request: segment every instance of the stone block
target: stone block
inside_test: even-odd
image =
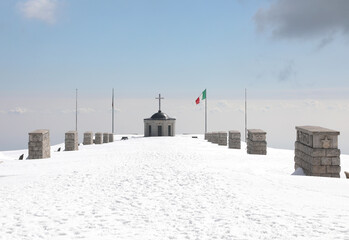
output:
[[[327,168],[327,173],[333,174],[337,174],[337,173],[339,174],[341,170],[341,167],[339,166],[326,166]]]
[[[316,173],[314,174],[319,173],[317,174],[327,173],[327,167],[325,166],[321,166],[317,165],[317,166],[312,165],[311,168],[312,173]]]
[[[227,132],[218,132],[218,145],[225,146],[227,146]]]
[[[246,141],[247,143],[247,153],[250,154],[256,154],[265,155],[267,154],[267,150],[266,133],[265,131],[258,129],[249,129],[246,131],[248,131],[247,135],[248,137]]]
[[[231,130],[229,132],[229,139],[241,139],[241,133],[239,131]]]
[[[341,153],[340,150],[341,149],[326,149],[326,156],[331,157],[339,157]]]
[[[248,139],[250,139],[252,141],[265,141],[266,139],[266,132],[260,129],[248,129]]]
[[[256,142],[252,141],[248,139],[247,140],[247,145],[248,147],[257,148],[259,147],[266,148],[267,144],[267,143],[266,141]]]
[[[249,154],[262,155],[266,155],[267,153],[267,151],[265,150],[260,150],[248,149],[247,152]]]
[[[107,133],[103,133],[103,143],[109,143],[109,134]]]
[[[211,133],[213,132],[209,133],[208,137],[208,141],[211,143],[213,143],[213,133]]]
[[[331,160],[331,165],[335,165],[340,166],[340,158],[338,157],[332,157]]]
[[[93,132],[85,132],[84,134],[83,145],[89,145],[93,144]]]
[[[65,133],[65,151],[74,151],[78,150],[78,132],[76,131],[69,131]]]
[[[109,142],[114,142],[114,134],[110,133],[109,134]]]
[[[210,133],[209,132],[204,135],[206,135],[206,139],[209,143],[210,141]]]
[[[103,134],[99,132],[97,133],[95,133],[95,144],[102,144],[103,142]]]
[[[321,160],[321,165],[331,165],[332,163],[332,159],[328,157],[322,157]]]
[[[241,149],[241,141],[232,141],[230,138],[229,141],[229,148],[234,149]]]
[[[301,166],[303,169],[306,175],[314,176],[331,177],[338,177],[340,172],[340,151],[338,148],[338,138],[339,132],[332,130],[320,127],[314,126],[304,126],[300,127],[296,127],[297,133],[297,138],[295,144],[295,166]]]
[[[319,148],[326,149],[330,148],[335,149],[333,148],[338,148],[338,135],[341,134],[337,131],[321,127],[315,126],[298,126],[300,127],[296,127],[297,133],[297,141],[298,141],[310,147],[315,148]]]
[[[212,132],[212,143],[217,144],[218,144],[219,140],[219,133],[217,132]]]
[[[234,149],[241,149],[241,135],[239,131],[231,130],[230,130],[228,134],[228,136],[229,148]]]
[[[49,130],[37,130],[29,133],[28,152],[28,159],[35,159],[50,158],[50,141]]]

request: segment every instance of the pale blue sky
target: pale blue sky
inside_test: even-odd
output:
[[[142,132],[143,118],[151,116],[157,105],[154,98],[160,91],[165,97],[163,108],[171,116],[178,117],[178,132],[199,132],[203,129],[202,106],[196,106],[192,103],[206,87],[210,101],[209,130],[243,130],[243,89],[248,88],[250,99],[264,99],[260,102],[251,100],[250,111],[249,127],[264,128],[269,132],[268,139],[271,146],[292,148],[294,141],[294,125],[316,124],[342,131],[343,138],[348,140],[344,148],[349,152],[349,130],[345,117],[349,108],[348,102],[349,90],[349,16],[349,0],[239,0],[212,1],[126,0],[5,0],[0,2],[0,134],[0,150],[26,147],[27,133],[38,128],[49,128],[52,132],[52,143],[62,143],[65,131],[74,129],[74,118],[75,88],[79,88],[81,121],[80,135],[84,131],[107,131],[110,126],[110,103],[111,87],[115,88],[117,99],[118,132]],[[286,139],[279,139],[286,134]]]
[[[261,9],[268,9],[273,1],[201,1],[143,1],[37,0],[13,0],[0,2],[0,68],[2,85],[1,92],[48,91],[63,91],[77,87],[89,91],[103,91],[114,86],[121,94],[129,97],[169,89],[168,95],[196,96],[199,89],[207,87],[210,91],[211,96],[228,96],[231,89],[255,88],[265,90],[279,90],[319,88],[348,88],[348,38],[344,34],[338,33],[333,34],[332,42],[320,49],[321,42],[326,40],[329,34],[325,31],[309,37],[279,39],[272,36],[271,31],[258,32],[255,14]],[[336,31],[337,25],[332,30]]]

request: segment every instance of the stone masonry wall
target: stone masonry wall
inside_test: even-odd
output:
[[[78,150],[78,135],[77,131],[69,131],[65,133],[65,151],[74,151]]]
[[[341,169],[340,164],[340,151],[338,148],[338,135],[341,134],[337,131],[315,126],[302,126],[296,127],[297,133],[297,139],[295,143],[295,169],[301,167],[306,175],[312,176],[333,177],[339,178]]]
[[[102,144],[103,142],[103,134],[99,132],[97,133],[95,133],[95,144]]]
[[[89,145],[93,144],[93,132],[85,132],[84,134],[83,145]]]
[[[37,131],[30,132],[29,135],[28,150],[29,154],[28,155],[28,159],[37,159],[50,158],[50,141],[49,130],[35,130]]]
[[[235,131],[231,130],[233,131],[229,131],[229,148],[234,149],[241,149],[241,135],[239,131]]]
[[[247,148],[247,153],[250,154],[266,155],[267,153],[267,149],[266,134],[267,133],[262,130],[258,129],[248,129]]]

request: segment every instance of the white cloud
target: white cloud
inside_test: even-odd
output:
[[[303,103],[306,107],[312,108],[314,109],[318,109],[319,106],[321,106],[320,102],[316,100],[310,99],[306,99],[308,100],[304,100]]]
[[[81,107],[83,108],[78,108],[78,113],[81,114],[87,114],[96,112],[97,111],[93,108],[87,107]],[[75,113],[76,110],[74,109],[63,109],[59,111],[64,114],[68,114]]]
[[[78,112],[81,113],[91,113],[95,112],[95,109],[87,107],[88,108],[78,108]]]
[[[67,114],[72,113],[76,111],[73,109],[63,109],[59,111],[62,112],[60,113]]]
[[[260,110],[263,112],[267,112],[271,110],[272,108],[273,107],[266,105],[268,106],[263,106]]]
[[[8,113],[13,114],[23,114],[29,112],[27,109],[21,107],[17,107],[13,109],[10,109],[8,112]]]
[[[43,21],[47,23],[51,24],[55,23],[58,6],[57,0],[26,0],[28,1],[18,3],[18,7],[23,16],[30,19],[35,19]]]

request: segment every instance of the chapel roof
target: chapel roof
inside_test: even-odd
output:
[[[147,120],[175,120],[175,118],[171,118],[165,113],[160,110],[158,112],[153,114],[150,119],[149,117]]]

